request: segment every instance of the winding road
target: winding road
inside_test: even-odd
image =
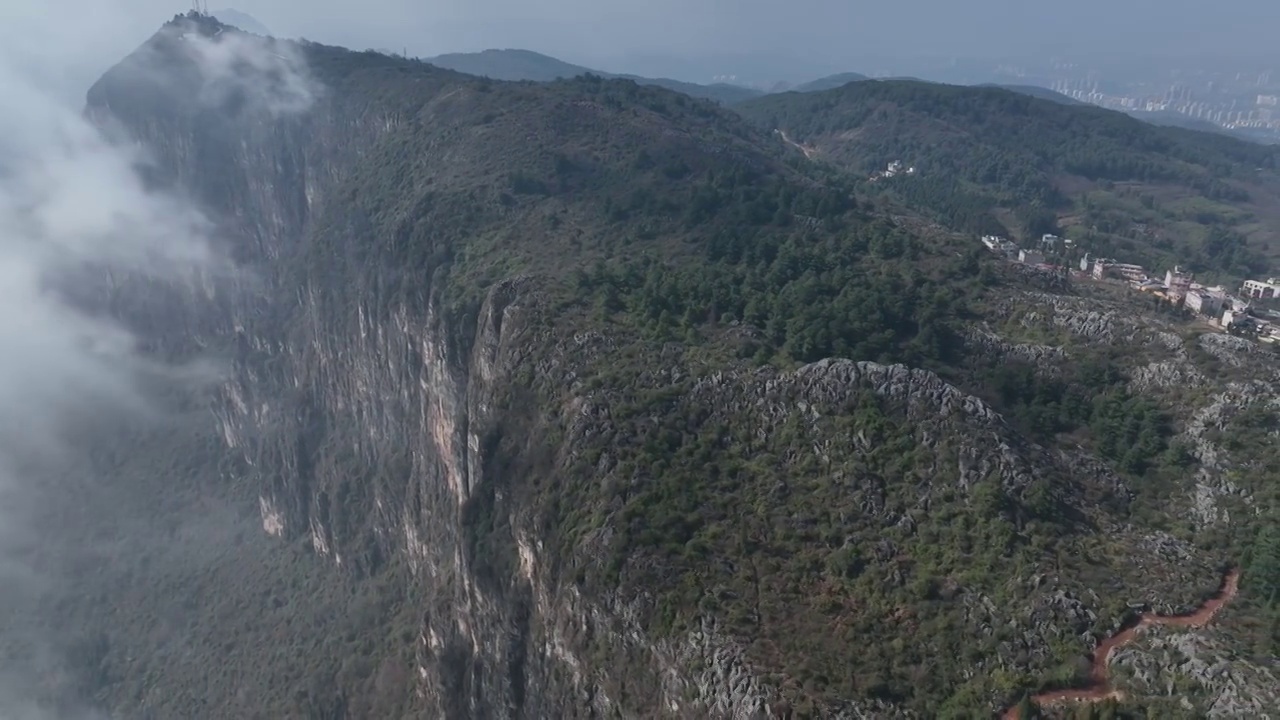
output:
[[[1132,642],[1143,628],[1155,626],[1168,626],[1194,628],[1202,627],[1212,620],[1221,609],[1237,595],[1240,572],[1233,567],[1224,577],[1222,587],[1216,595],[1208,600],[1192,613],[1181,615],[1164,616],[1151,612],[1140,615],[1136,621],[1127,624],[1118,632],[1099,643],[1092,656],[1090,677],[1087,683],[1075,688],[1049,691],[1033,695],[1031,701],[1041,708],[1083,702],[1098,702],[1109,699],[1123,699],[1122,692],[1110,685],[1108,669],[1110,657],[1115,650]],[[1021,720],[1018,707],[1014,705],[1002,714],[1003,720]]]
[[[818,153],[816,149],[795,141],[790,138],[785,131],[775,128],[775,132],[779,134],[782,140],[789,145],[798,149],[810,160]]]

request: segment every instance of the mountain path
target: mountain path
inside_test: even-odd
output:
[[[785,131],[776,128],[775,131],[785,143],[800,150],[808,159],[813,159],[817,153],[817,149],[792,140]]]
[[[1222,586],[1218,593],[1189,614],[1164,616],[1151,612],[1141,614],[1136,622],[1126,624],[1121,630],[1102,641],[1092,653],[1091,671],[1088,682],[1080,687],[1048,691],[1034,695],[1030,698],[1034,704],[1040,707],[1049,707],[1082,702],[1099,702],[1109,699],[1123,700],[1123,692],[1111,686],[1109,678],[1109,664],[1112,653],[1134,641],[1142,629],[1157,626],[1200,628],[1208,624],[1226,604],[1237,595],[1240,572],[1234,568],[1226,573]],[[1001,714],[1002,720],[1020,720],[1019,708],[1015,705]]]

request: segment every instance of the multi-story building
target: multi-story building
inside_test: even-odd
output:
[[[1173,269],[1166,272],[1165,280],[1166,292],[1171,301],[1177,302],[1185,298],[1190,289],[1193,278],[1191,274],[1182,272],[1179,266],[1175,266]]]
[[[1216,316],[1222,312],[1226,297],[1201,290],[1188,292],[1185,296],[1184,301],[1187,308],[1193,312],[1203,315]]]
[[[1280,280],[1275,278],[1271,278],[1265,281],[1245,280],[1241,289],[1241,294],[1249,298],[1259,299],[1272,298],[1280,296]]]
[[[1093,264],[1093,278],[1100,280],[1109,277],[1118,277],[1136,283],[1145,280],[1147,276],[1144,268],[1140,265],[1123,263],[1099,259]]]

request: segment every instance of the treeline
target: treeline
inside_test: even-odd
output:
[[[706,262],[675,267],[652,257],[612,263],[601,262],[575,273],[574,286],[581,299],[590,299],[601,319],[624,311],[655,336],[672,338],[696,336],[700,328],[743,322],[761,331],[741,352],[764,362],[779,356],[800,363],[834,356],[933,365],[956,359],[961,345],[951,322],[965,311],[967,297],[977,286],[939,282],[916,264],[926,256],[915,237],[883,221],[851,229],[846,235],[797,231],[787,236],[722,231],[709,238],[702,247]],[[790,216],[779,219],[789,226],[801,222]]]

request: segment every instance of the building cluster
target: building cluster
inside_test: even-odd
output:
[[[1081,269],[1096,279],[1116,278],[1126,280],[1137,290],[1151,293],[1177,306],[1182,306],[1192,313],[1229,332],[1256,336],[1261,342],[1280,342],[1280,312],[1257,310],[1250,301],[1258,299],[1280,298],[1280,278],[1272,278],[1265,281],[1246,280],[1238,293],[1233,295],[1222,286],[1206,286],[1194,281],[1194,277],[1177,266],[1167,271],[1162,279],[1149,276],[1141,266],[1118,263],[1109,259],[1090,259],[1087,255],[1080,263]]]
[[[904,167],[902,162],[896,160],[891,162],[887,165],[885,170],[875,172],[869,178],[873,183],[881,178],[891,178],[900,175],[914,175],[917,169],[913,166],[908,166]]]
[[[1166,271],[1163,276],[1153,275],[1140,265],[1120,262],[1110,258],[1095,258],[1087,254],[1078,262],[1081,276],[1099,280],[1122,280],[1138,291],[1147,293],[1188,311],[1229,332],[1252,335],[1264,342],[1280,342],[1280,311],[1258,312],[1250,302],[1257,299],[1280,298],[1280,278],[1271,278],[1265,281],[1246,280],[1237,294],[1231,294],[1223,286],[1208,286],[1195,282],[1194,276],[1178,266]],[[1046,255],[1041,250],[1021,248],[1006,238],[985,234],[979,239],[988,250],[1010,261],[1043,266]],[[1071,240],[1045,234],[1039,245],[1053,247],[1059,243],[1070,246]]]
[[[992,235],[985,235],[981,237],[981,241],[990,251],[1003,256],[1010,260],[1030,265],[1043,265],[1045,261],[1045,251],[1035,248],[1026,249],[1020,248],[1013,242],[1003,237]],[[1043,234],[1039,245],[1052,251],[1060,243],[1068,247],[1072,245],[1074,241],[1051,234]]]
[[[1228,307],[1224,310],[1221,323],[1223,327],[1236,333],[1253,335],[1263,342],[1280,342],[1280,312],[1270,309],[1258,311],[1246,304],[1242,309],[1235,309]],[[1270,278],[1265,281],[1244,280],[1239,294],[1248,300],[1260,300],[1280,298],[1280,278]]]

